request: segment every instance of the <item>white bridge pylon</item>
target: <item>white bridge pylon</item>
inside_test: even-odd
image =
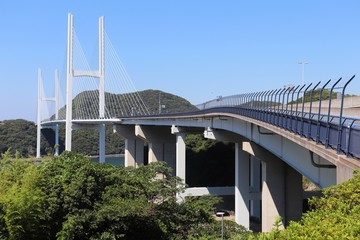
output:
[[[66,103],[60,108],[59,100],[55,101],[56,109],[54,115],[50,115],[45,119],[41,119],[41,105],[43,101],[53,101],[53,99],[44,99],[41,93],[42,87],[41,70],[39,70],[39,81],[38,114],[38,136],[37,157],[40,157],[40,142],[41,128],[52,128],[56,130],[55,125],[65,123],[65,150],[72,151],[72,131],[83,128],[97,129],[99,132],[99,158],[100,162],[105,162],[105,123],[111,120],[116,120],[118,116],[146,115],[150,113],[140,95],[137,91],[119,58],[114,47],[105,32],[104,27],[104,17],[99,17],[99,25],[98,66],[95,70],[90,68],[74,29],[74,21],[73,15],[69,12],[68,19],[67,54],[66,73]],[[58,89],[54,90],[58,96],[60,91],[58,85],[56,85]],[[105,67],[105,50],[107,58]],[[58,136],[55,141],[58,146]],[[105,74],[106,76],[106,85],[105,82]]]
[[[99,118],[101,119],[105,117],[105,96],[104,55],[104,17],[99,17],[99,69],[96,71],[92,71],[74,70],[73,65],[73,41],[74,25],[73,16],[70,12],[68,15],[68,34],[67,57],[67,66],[66,109],[66,119],[65,142],[65,150],[71,151],[72,139],[73,122],[72,121],[72,93],[73,79],[77,77],[90,77],[99,78]],[[99,136],[99,159],[100,163],[105,162],[105,124],[98,124]]]
[[[42,83],[42,74],[41,69],[38,69],[38,96],[37,117],[37,147],[36,158],[40,158],[41,156],[40,150],[41,142],[41,123],[42,103],[43,101],[47,101],[54,102],[55,104],[55,121],[59,120],[59,102],[60,104],[59,96],[60,98],[59,91],[59,87],[58,70],[55,70],[55,96],[52,98],[47,98],[43,96],[42,91],[43,86]],[[54,126],[50,127],[53,128],[55,132],[55,150],[54,155],[57,156],[59,155],[59,125],[58,123]]]
[[[99,119],[105,119],[105,89],[104,52],[104,17],[99,17],[99,69],[95,71],[83,70],[75,70],[73,66],[73,50],[74,28],[73,16],[70,12],[68,15],[68,33],[67,56],[66,88],[66,117],[65,121],[66,125],[65,130],[65,150],[71,151],[72,139],[72,130],[74,130],[72,109],[73,111],[73,79],[79,77],[84,77],[99,78]],[[41,128],[51,128],[55,130],[55,155],[59,155],[59,122],[58,124],[60,108],[59,107],[59,88],[58,71],[55,72],[55,98],[47,98],[43,97],[42,90],[43,87],[42,82],[42,73],[39,68],[38,75],[38,96],[37,119],[37,150],[36,157],[41,158],[40,148],[41,144]],[[55,118],[49,118],[48,121],[56,120],[54,125],[42,127],[41,123],[42,103],[44,101],[50,101],[55,102]],[[100,163],[105,162],[105,123],[101,123],[96,127],[99,131],[99,159]]]

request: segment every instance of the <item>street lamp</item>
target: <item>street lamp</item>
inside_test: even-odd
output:
[[[304,78],[304,68],[305,64],[308,64],[308,62],[303,62],[305,61],[297,63],[302,65],[302,84],[303,86],[305,81]]]
[[[223,221],[224,215],[227,216],[229,216],[229,213],[227,211],[221,210],[219,211],[217,211],[216,214],[217,217],[221,217],[221,239],[224,239],[224,226]]]

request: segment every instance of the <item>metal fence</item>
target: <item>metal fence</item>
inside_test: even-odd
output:
[[[337,86],[341,82],[342,78],[338,79],[330,88],[326,88],[331,81],[327,81],[321,88],[317,88],[321,83],[298,86],[285,87],[273,90],[222,97],[197,105],[199,111],[183,113],[161,114],[162,117],[190,116],[211,113],[230,113],[252,118],[258,120],[274,125],[308,139],[329,148],[335,149],[338,154],[344,154],[348,157],[352,157],[360,159],[360,119],[352,117],[343,117],[345,91],[347,86],[355,78],[355,74],[340,87]],[[340,95],[340,103],[337,107],[339,111],[337,115],[331,114],[334,90],[337,90]],[[328,94],[327,106],[323,106],[324,93]],[[157,117],[160,115],[143,116],[145,118]],[[313,99],[316,91],[317,99]],[[133,117],[119,117],[122,118],[135,118]],[[317,105],[314,109],[315,100]]]
[[[330,88],[326,88],[332,80],[328,80],[321,88],[318,88],[321,82],[314,84],[293,86],[272,90],[253,93],[242,94],[219,98],[197,105],[201,113],[220,112],[237,114],[259,120],[282,128],[323,145],[327,148],[331,148],[336,149],[337,153],[342,153],[349,157],[353,157],[360,158],[360,119],[356,118],[343,116],[345,90],[348,85],[355,77],[355,74],[341,87],[337,87],[343,78],[338,79]],[[340,90],[340,106],[338,106],[339,113],[331,116],[332,102],[334,90]],[[327,107],[322,105],[324,92],[329,93],[329,98]],[[317,93],[316,106],[316,111],[314,111],[313,101],[315,91]]]

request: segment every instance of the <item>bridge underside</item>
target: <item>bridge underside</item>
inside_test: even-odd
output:
[[[250,217],[260,218],[262,222],[262,231],[270,231],[277,216],[283,216],[283,225],[286,226],[290,220],[299,220],[302,213],[303,192],[302,187],[302,175],[308,178],[320,188],[327,187],[344,181],[352,177],[353,170],[359,167],[358,160],[350,159],[336,154],[334,150],[328,149],[295,134],[265,123],[244,117],[226,115],[220,116],[215,114],[186,118],[182,118],[126,119],[121,119],[119,123],[115,124],[114,129],[126,139],[125,166],[137,166],[144,163],[144,144],[148,146],[148,162],[159,161],[165,161],[174,169],[174,173],[186,182],[186,151],[185,138],[188,133],[203,133],[206,138],[235,143],[235,186],[189,188],[183,193],[178,195],[179,202],[189,196],[193,196],[206,194],[225,195],[235,195],[235,222],[250,228]]]

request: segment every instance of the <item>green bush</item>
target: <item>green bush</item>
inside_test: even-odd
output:
[[[219,198],[208,196],[190,198],[179,204],[176,200],[176,193],[182,190],[181,179],[171,176],[171,169],[159,162],[137,168],[116,167],[111,165],[94,163],[82,155],[65,152],[55,159],[44,161],[39,165],[17,159],[10,159],[10,151],[2,155],[0,163],[0,239],[126,239],[186,239],[195,235],[200,230],[204,233],[212,229],[215,222],[213,215],[214,205],[219,202]]]

